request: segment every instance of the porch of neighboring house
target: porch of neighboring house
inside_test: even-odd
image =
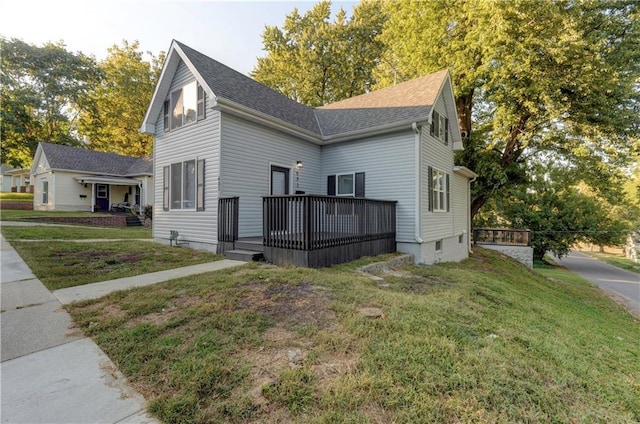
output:
[[[140,214],[142,211],[141,201],[143,192],[142,182],[136,179],[128,178],[106,177],[82,176],[73,178],[85,187],[91,189],[91,212],[124,212]],[[87,195],[80,194],[80,197],[86,197]]]
[[[218,213],[218,253],[224,253],[227,257],[247,260],[264,259],[269,262],[279,265],[292,265],[304,267],[322,267],[350,261],[365,256],[373,256],[384,253],[396,252],[396,201],[388,201],[359,198],[303,194],[295,195],[263,196],[262,201],[262,234],[239,238],[239,229],[242,224],[239,220],[239,197],[219,198]]]

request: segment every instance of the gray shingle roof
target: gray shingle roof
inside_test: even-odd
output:
[[[233,102],[281,120],[316,134],[321,138],[401,123],[426,120],[449,73],[445,70],[419,78],[314,109],[301,104],[179,42],[174,40],[216,96]]]
[[[447,75],[447,71],[443,70],[436,73],[371,92],[320,107],[316,111],[323,135],[327,136],[340,134],[397,123],[422,120],[428,117]]]
[[[41,146],[51,169],[75,171],[114,176],[130,176],[146,174],[152,174],[152,164],[150,158],[140,158],[118,155],[114,153],[99,152],[87,149],[51,143],[41,142]]]
[[[263,113],[317,134],[320,132],[313,109],[299,103],[248,77],[200,53],[181,43],[176,41],[179,46],[204,79],[211,90],[218,96]]]

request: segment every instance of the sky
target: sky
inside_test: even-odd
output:
[[[151,51],[155,56],[161,51],[167,51],[173,38],[246,75],[253,69],[257,58],[263,56],[261,35],[266,25],[281,27],[286,17],[296,6],[302,14],[318,1],[237,1],[126,0],[0,0],[0,35],[6,38],[18,38],[28,43],[38,45],[48,42],[64,41],[67,50],[95,56],[99,61],[108,55],[107,49],[115,44],[122,44],[122,40],[139,41],[141,51]],[[333,16],[342,7],[349,13],[357,1],[334,1],[332,8]]]

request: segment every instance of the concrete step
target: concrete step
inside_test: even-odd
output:
[[[248,262],[253,261],[260,261],[264,260],[264,256],[262,252],[251,250],[234,249],[229,251],[225,252],[225,258],[233,260],[239,260]]]
[[[143,225],[139,217],[135,216],[127,216],[126,219],[127,227],[136,226],[143,226]]]

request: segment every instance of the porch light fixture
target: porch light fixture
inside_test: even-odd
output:
[[[296,189],[299,189],[299,172],[302,168],[303,166],[302,161],[297,161],[295,166],[296,176]]]

